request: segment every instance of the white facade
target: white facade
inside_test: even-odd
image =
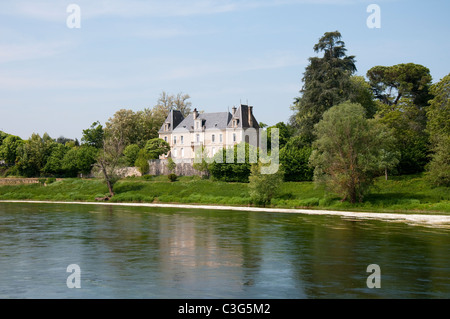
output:
[[[231,147],[244,141],[253,145],[257,145],[258,141],[258,132],[259,126],[255,118],[253,117],[252,108],[242,104],[239,109],[233,108],[233,114],[228,112],[216,113],[207,113],[199,114],[196,110],[187,117],[180,120],[179,115],[171,112],[159,132],[159,137],[163,139],[169,143],[171,149],[170,153],[160,157],[162,158],[171,157],[178,160],[195,158],[195,153],[203,147],[204,151],[208,157],[213,157],[220,149]]]

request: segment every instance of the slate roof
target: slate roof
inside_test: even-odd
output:
[[[206,129],[220,129],[225,130],[230,122],[232,117],[231,113],[227,112],[217,112],[215,113],[203,113],[198,115],[198,119],[202,119],[202,126]],[[194,123],[193,114],[190,114],[176,127],[175,131],[186,130],[190,131],[194,130]]]
[[[207,129],[217,129],[224,130],[228,128],[232,128],[232,119],[238,119],[237,128],[246,128],[250,127],[248,117],[249,107],[246,105],[241,105],[237,109],[234,116],[229,112],[198,113],[198,119],[202,119],[202,128]],[[185,130],[194,131],[194,120],[192,112],[184,119],[180,111],[173,110],[169,114],[167,118],[159,132],[162,133],[166,133],[174,131],[187,131]],[[253,123],[252,127],[258,129],[259,127],[258,123],[252,114]],[[164,124],[169,122],[170,126],[169,131],[164,131]]]
[[[175,128],[182,122],[184,118],[181,112],[182,111],[175,110],[171,110],[169,114],[161,127],[159,131],[159,133],[170,132]],[[170,126],[168,131],[164,131],[164,127],[167,122],[168,124],[169,122]]]

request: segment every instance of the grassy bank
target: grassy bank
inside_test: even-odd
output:
[[[363,203],[355,204],[340,201],[338,197],[329,194],[322,188],[316,188],[312,182],[286,182],[280,187],[279,194],[272,201],[271,207],[325,209],[355,211],[418,213],[436,213],[450,215],[450,191],[449,187],[432,188],[422,175],[405,176],[393,177],[386,182],[382,177],[377,180],[374,187]],[[180,177],[178,181],[171,183],[166,176],[144,178],[140,177],[125,179],[117,183],[115,189],[117,194],[111,201],[116,202],[147,202],[232,205],[247,206],[252,206],[248,191],[248,184],[240,183],[228,183],[201,179],[197,177]],[[45,186],[37,184],[23,185],[8,185],[0,186],[0,200],[33,200],[68,201],[95,201],[95,197],[102,197],[108,194],[106,186],[101,180],[93,179],[65,179]]]

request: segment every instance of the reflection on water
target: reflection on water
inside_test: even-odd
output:
[[[104,206],[29,204],[1,204],[0,205],[0,298],[450,298],[450,246],[449,231],[380,221],[351,221],[331,216],[314,216],[251,212],[216,211]],[[378,264],[381,268],[381,289],[369,289],[366,285],[367,274],[366,269],[369,264]],[[66,267],[71,264],[78,264],[81,269],[81,289],[68,289]]]

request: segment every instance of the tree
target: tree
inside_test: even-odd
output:
[[[267,128],[267,147],[269,151],[271,148],[271,132],[272,128],[278,128],[279,136],[279,148],[281,149],[289,140],[293,134],[293,128],[288,124],[287,126],[284,122],[280,122],[275,125]]]
[[[365,109],[359,104],[345,102],[331,108],[323,114],[323,119],[314,127],[318,138],[313,144],[314,149],[309,162],[315,167],[314,178],[316,182],[323,182],[334,192],[342,196],[343,200],[347,200],[354,204],[357,200],[361,201],[372,183],[375,176],[380,173],[380,160],[382,156],[382,150],[387,149],[386,144],[390,144],[391,135],[388,129],[375,121],[366,119]]]
[[[251,165],[251,173],[249,177],[249,193],[252,200],[255,204],[266,206],[266,205],[270,204],[271,200],[276,193],[279,187],[283,181],[283,172],[279,167],[275,173],[275,171],[270,174],[261,174],[261,168],[264,164],[260,162]]]
[[[18,150],[24,143],[24,142],[20,137],[12,135],[8,135],[3,141],[3,142],[0,146],[0,159],[4,160],[8,165],[14,165],[16,161],[18,154]]]
[[[160,138],[155,138],[148,141],[147,142],[145,146],[145,151],[148,155],[148,159],[158,159],[160,155],[167,154],[170,150],[170,146],[167,142]]]
[[[137,167],[141,174],[144,175],[148,173],[149,169],[149,165],[148,160],[149,160],[149,156],[144,149],[141,149],[138,154],[137,158],[134,164],[135,167]]]
[[[106,123],[105,132],[106,138],[110,137],[114,140],[122,140],[124,147],[131,144],[138,144],[139,130],[139,120],[138,116],[134,111],[125,109],[121,109],[115,113],[113,117],[109,119]]]
[[[186,101],[191,98],[188,94],[184,94],[180,91],[173,99],[174,109],[179,111],[182,113],[183,117],[187,117],[191,112],[191,107],[192,103],[190,101]]]
[[[367,76],[374,93],[375,97],[383,103],[390,106],[398,104],[401,98],[408,98],[412,99],[413,103],[420,108],[424,107],[428,104],[428,100],[433,97],[429,94],[429,90],[432,80],[429,69],[421,65],[412,63],[400,64],[392,66],[376,66],[367,71]]]
[[[43,169],[43,173],[47,175],[49,174],[52,175],[56,175],[60,176],[64,174],[63,161],[64,158],[66,154],[69,150],[71,148],[60,143],[56,143],[52,145],[52,149],[50,154]]]
[[[284,178],[285,181],[308,181],[312,180],[313,176],[313,170],[309,164],[309,159],[312,152],[312,148],[308,142],[301,136],[295,136],[297,137],[292,137],[280,151],[280,162],[284,168],[285,173]]]
[[[93,123],[90,127],[90,128],[83,130],[83,135],[81,140],[83,144],[86,144],[94,147],[98,149],[102,148],[103,144],[104,135],[104,131],[103,127],[100,123],[99,121]]]
[[[93,146],[84,145],[80,147],[76,147],[69,149],[62,160],[62,168],[66,176],[75,177],[80,174],[88,175],[91,171],[93,167],[97,160],[97,157],[99,150]]]
[[[31,177],[40,176],[42,171],[46,164],[47,160],[51,153],[52,148],[52,144],[57,144],[46,132],[42,138],[39,134],[33,133],[31,137],[17,149],[17,163],[16,163],[19,174],[27,177]]]
[[[218,180],[229,182],[240,182],[245,183],[249,181],[251,167],[250,154],[254,154],[258,157],[258,151],[250,144],[242,142],[241,143],[228,148],[219,150],[214,156],[211,163],[209,165],[209,169],[211,176]],[[240,149],[245,151],[245,157],[240,158],[239,148]],[[255,158],[253,162],[256,162],[257,158]]]
[[[361,76],[354,76],[356,75],[350,77],[351,91],[350,89],[348,100],[353,103],[358,103],[362,105],[366,111],[366,118],[373,118],[377,110],[377,105],[375,101],[375,97],[373,93],[372,88],[368,82]]]
[[[96,165],[100,170],[101,175],[107,185],[110,194],[110,198],[114,196],[114,186],[116,182],[120,180],[123,176],[121,168],[125,166],[124,160],[123,153],[125,146],[125,141],[119,136],[111,135],[106,137],[103,143],[103,148],[100,152],[97,161]]]
[[[296,98],[292,109],[297,112],[294,117],[295,121],[295,125],[299,132],[310,141],[314,140],[313,131],[314,125],[320,121],[324,112],[333,106],[347,100],[352,87],[350,77],[356,70],[355,61],[355,57],[346,55],[347,50],[339,32],[326,32],[324,35],[314,47],[314,53],[324,52],[322,57],[313,57],[309,58],[309,64],[306,68],[303,78],[303,86],[300,92],[302,97]]]
[[[431,92],[434,96],[427,111],[428,120],[426,129],[429,134],[433,153],[431,156],[431,160],[427,168],[429,180],[435,185],[440,186],[450,186],[450,101],[450,74],[449,74],[431,87]]]
[[[130,144],[132,145],[128,145],[124,150],[124,155],[126,159],[126,162],[128,166],[134,166],[135,163],[138,157],[140,150],[139,146],[136,144]]]
[[[400,152],[399,160],[396,169],[399,174],[409,174],[421,172],[425,169],[425,166],[429,160],[429,138],[427,132],[425,131],[426,125],[425,109],[418,109],[409,98],[402,98],[398,104],[390,106],[386,104],[379,103],[379,109],[376,115],[377,121],[387,126],[392,131],[396,141],[395,149]]]

